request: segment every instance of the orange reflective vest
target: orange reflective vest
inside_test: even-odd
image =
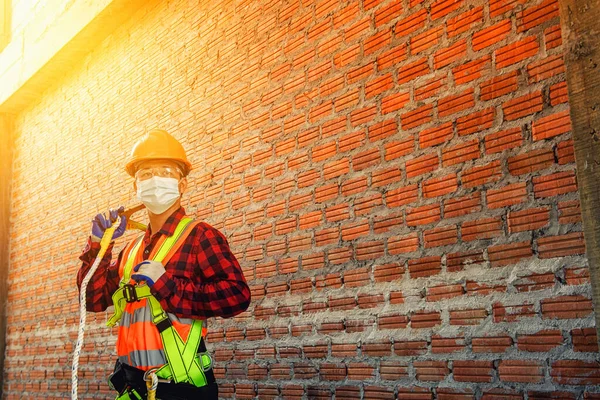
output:
[[[173,314],[164,312],[162,308],[147,286],[138,284],[130,278],[133,267],[143,261],[143,235],[128,244],[124,251],[119,268],[120,286],[113,296],[115,312],[106,325],[112,326],[119,320],[117,344],[117,354],[120,361],[142,370],[161,368],[156,375],[177,381],[187,381],[201,387],[202,379],[200,371],[190,371],[189,363],[197,364],[191,368],[205,371],[211,367],[211,361],[208,354],[196,355],[200,339],[197,335],[206,336],[206,324],[201,321],[188,318],[180,318]],[[186,217],[180,221],[173,235],[169,237],[164,236],[159,239],[148,259],[158,261],[165,265],[173,254],[177,251],[198,223]],[[172,325],[174,332],[166,337],[170,343],[166,344],[172,348],[180,347],[196,347],[186,349],[188,354],[179,362],[185,365],[187,372],[178,369],[173,355],[176,349],[171,352],[165,352],[165,336],[161,336],[157,322],[160,318],[161,312],[167,325]],[[190,378],[189,374],[198,375],[197,379]],[[188,342],[197,344],[187,346]],[[189,361],[191,356],[196,362]],[[164,367],[170,363],[170,369]]]

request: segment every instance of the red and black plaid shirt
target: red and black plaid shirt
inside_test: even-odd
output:
[[[202,319],[218,316],[226,318],[234,316],[248,309],[251,297],[250,291],[237,260],[230,250],[225,237],[216,229],[202,221],[193,229],[184,243],[165,265],[166,272],[151,288],[151,292],[160,302],[164,310],[172,313],[180,317]],[[88,311],[98,312],[103,311],[112,304],[112,295],[117,289],[120,281],[119,266],[123,254],[121,250],[117,261],[111,262],[111,253],[112,243],[87,287],[86,296],[86,307]],[[169,217],[161,229],[152,235],[147,229],[143,241],[143,257],[145,261],[162,235],[172,236],[181,219],[185,216],[185,210],[181,207]],[[80,257],[83,263],[77,277],[77,283],[79,287],[100,249],[100,243],[90,241]]]

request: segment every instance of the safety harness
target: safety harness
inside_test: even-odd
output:
[[[149,286],[145,284],[134,284],[130,283],[134,261],[143,241],[143,234],[134,243],[125,262],[119,287],[112,296],[114,308],[114,313],[107,322],[107,326],[112,327],[120,320],[127,303],[135,302],[145,299],[150,309],[153,323],[160,334],[167,363],[154,372],[161,380],[171,381],[175,383],[187,383],[200,388],[208,384],[206,373],[212,366],[211,358],[205,351],[200,353],[198,351],[202,338],[202,329],[203,325],[201,320],[193,320],[186,342],[173,326],[168,315],[151,292]],[[172,236],[166,237],[154,247],[159,250],[153,252],[150,259],[166,264],[172,255],[180,248],[191,231],[199,223],[185,216],[178,224]],[[117,399],[125,399],[129,397],[117,397]],[[140,396],[136,392],[132,396]]]

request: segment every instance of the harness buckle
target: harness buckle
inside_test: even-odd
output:
[[[123,294],[125,299],[127,303],[132,303],[138,301],[139,301],[135,288],[135,286],[131,284],[125,284],[123,287]]]

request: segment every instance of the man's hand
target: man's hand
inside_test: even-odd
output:
[[[101,213],[97,214],[92,221],[92,228],[91,237],[92,241],[99,243],[106,229],[112,226],[113,223],[119,218],[119,214],[124,211],[124,207],[122,206],[118,209],[110,209],[108,214],[108,219]],[[125,216],[121,216],[119,226],[115,230],[111,239],[111,241],[123,235],[125,231],[126,227],[127,219]]]
[[[166,272],[164,266],[160,262],[149,260],[146,261],[142,262],[134,267],[133,270],[136,273],[131,276],[132,279],[139,282],[144,280],[150,287]]]

